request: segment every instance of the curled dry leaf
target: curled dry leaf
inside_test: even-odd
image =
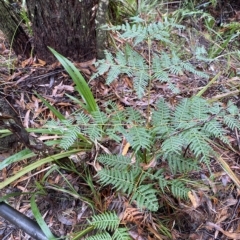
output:
[[[128,222],[134,223],[138,223],[138,224],[143,222],[144,218],[144,217],[143,213],[139,210],[135,208],[129,207],[130,208],[126,208],[124,212],[119,215],[121,216],[119,216],[121,220],[121,222],[126,223],[130,223]]]

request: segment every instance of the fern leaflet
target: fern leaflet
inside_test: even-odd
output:
[[[128,229],[126,228],[117,228],[114,233],[112,237],[113,240],[129,240],[133,239],[129,236]]]
[[[98,233],[94,236],[87,237],[86,240],[112,240],[112,238],[108,232],[104,231],[105,232]]]
[[[158,204],[158,200],[155,193],[158,191],[152,187],[154,186],[150,184],[147,185],[141,185],[135,189],[134,190],[133,195],[131,201],[136,200],[138,205],[138,207],[142,208],[144,207],[150,210],[151,211],[157,211],[159,207]]]

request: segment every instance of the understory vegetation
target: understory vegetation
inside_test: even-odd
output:
[[[233,134],[240,131],[239,88],[238,68],[231,67],[232,62],[239,58],[238,46],[234,46],[233,40],[239,39],[239,23],[233,21],[224,27],[226,34],[222,35],[212,16],[199,8],[190,8],[198,6],[194,1],[185,1],[185,5],[173,11],[166,10],[165,1],[142,1],[135,14],[133,1],[118,1],[126,3],[127,9],[116,6],[118,16],[124,16],[126,21],[113,23],[102,27],[108,32],[110,47],[105,52],[105,59],[95,61],[96,70],[88,82],[71,61],[50,48],[52,52],[73,80],[78,96],[67,95],[68,99],[78,106],[77,110],[66,115],[37,93],[35,94],[55,116],[38,129],[29,129],[29,132],[43,136],[52,136],[45,143],[47,148],[56,150],[56,153],[49,150],[47,156],[39,156],[37,161],[28,164],[0,184],[1,189],[29,173],[48,163],[51,167],[36,184],[37,194],[45,196],[49,188],[80,200],[91,209],[92,214],[84,224],[73,229],[70,235],[66,236],[70,239],[105,239],[137,239],[132,232],[133,228],[141,236],[146,230],[151,237],[143,239],[183,239],[175,237],[170,225],[175,221],[173,212],[178,208],[176,204],[198,207],[200,197],[205,198],[211,189],[202,186],[207,177],[214,183],[214,173],[213,164],[217,163],[226,173],[233,187],[240,187],[238,179],[222,155],[239,154]],[[117,96],[117,101],[111,100],[100,101],[91,90],[91,82],[103,80]],[[12,155],[0,163],[1,170],[19,161],[34,158],[38,154],[25,149]],[[64,171],[74,173],[76,178],[80,178],[90,193],[82,194],[76,190],[70,180],[64,177]],[[49,179],[55,172],[64,179],[65,186],[61,187],[50,183]],[[190,27],[188,20],[193,24],[200,20],[205,36]],[[48,237],[54,239],[42,222],[41,213],[34,216]],[[227,76],[229,80],[235,76],[235,81],[221,84],[220,76]],[[120,89],[113,87],[118,83],[124,79],[128,82]],[[204,38],[205,44],[196,44],[198,38]],[[169,218],[157,217],[169,213]],[[184,86],[185,82],[191,84],[195,87]],[[7,134],[9,130],[1,130],[2,134]],[[37,210],[37,206],[32,203],[32,208]],[[218,1],[209,1],[214,5]]]

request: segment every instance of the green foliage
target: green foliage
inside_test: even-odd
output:
[[[177,48],[173,43],[170,38],[171,33],[173,29],[180,29],[184,27],[177,24],[170,20],[165,18],[163,22],[156,22],[148,24],[142,19],[138,17],[133,17],[131,23],[126,23],[119,26],[114,26],[107,29],[109,30],[116,31],[123,40],[132,40],[133,42],[132,47],[127,43],[123,51],[119,51],[114,55],[106,50],[105,52],[106,60],[101,60],[96,63],[98,69],[97,73],[93,75],[92,79],[107,72],[107,84],[110,84],[122,74],[126,74],[133,79],[133,86],[139,98],[143,97],[147,86],[152,80],[156,80],[168,83],[169,88],[176,93],[179,92],[177,88],[171,81],[169,77],[170,74],[181,74],[185,71],[189,72],[204,78],[208,78],[208,75],[200,71],[197,71],[189,61],[183,61],[179,56],[175,49]],[[151,57],[150,63],[148,58],[137,52],[134,48],[144,41],[148,43],[148,48],[151,48],[151,41],[158,41],[163,45],[167,45],[172,50],[171,54],[164,50],[160,52],[154,51]],[[209,61],[210,60],[203,56],[207,53],[202,49],[195,54],[198,59]]]
[[[119,217],[114,213],[110,212],[105,212],[105,213],[98,215],[93,215],[92,220],[88,220],[89,224],[99,231],[96,235],[85,238],[88,240],[103,240],[101,239],[107,240],[105,239],[114,240],[129,240],[131,239],[128,233],[128,229],[121,227],[119,227],[120,221]]]
[[[76,86],[76,89],[84,101],[86,103],[81,105],[83,107],[90,113],[96,111],[97,111],[98,107],[96,102],[90,89],[87,83],[79,71],[74,65],[73,63],[50,47],[48,47],[49,49],[58,60],[63,66],[64,68],[68,73],[70,75]]]
[[[51,232],[49,228],[43,219],[43,218],[40,212],[36,203],[36,198],[35,200],[36,194],[36,193],[32,195],[31,200],[31,209],[36,220],[41,229],[47,238],[47,239],[52,240],[57,240],[57,239]]]
[[[93,216],[91,221],[88,221],[90,225],[93,225],[94,227],[94,228],[102,230],[114,231],[118,226],[120,222],[119,218],[118,217],[115,213],[107,212],[103,213],[105,214],[95,215]]]
[[[114,155],[99,153],[95,160],[101,164],[101,169],[97,174],[97,178],[102,187],[110,185],[116,191],[127,196],[130,203],[135,204],[138,208],[156,212],[159,208],[159,195],[164,194],[171,194],[177,198],[187,198],[190,189],[186,184],[185,177],[189,172],[199,170],[199,163],[209,164],[211,157],[218,156],[212,145],[212,140],[217,140],[219,143],[229,145],[228,132],[225,128],[234,129],[240,129],[239,119],[240,115],[238,107],[231,102],[225,107],[218,103],[211,104],[204,98],[197,96],[189,98],[184,98],[173,107],[162,98],[152,109],[148,105],[148,112],[142,112],[130,106],[124,109],[118,107],[116,103],[110,101],[104,104],[105,110],[99,109],[94,99],[90,96],[89,101],[85,101],[84,108],[88,110],[74,113],[67,119],[61,119],[57,122],[51,122],[51,129],[61,131],[60,147],[65,149],[74,148],[82,141],[88,142],[96,145],[114,141],[120,143],[124,139],[129,143],[131,156],[122,156],[121,153]],[[187,72],[205,78],[209,78],[206,74],[195,69],[190,60],[182,59],[182,53],[177,51],[178,47],[173,42],[171,38],[173,29],[181,29],[183,28],[167,18],[160,22],[147,23],[139,17],[133,17],[130,22],[108,29],[116,32],[126,43],[122,51],[118,50],[116,54],[106,51],[106,60],[101,60],[96,63],[98,71],[92,78],[107,73],[107,84],[110,84],[121,75],[127,75],[133,79],[133,86],[139,98],[143,97],[148,86],[156,81],[165,82],[171,91],[178,93],[178,88],[170,78],[170,74],[181,75]],[[119,227],[120,221],[115,213],[105,213],[98,215],[94,215],[89,223],[94,229],[99,230],[98,234],[87,239],[129,239],[127,229]],[[203,48],[197,48],[191,57],[196,61],[208,62],[212,60],[207,57],[207,51]],[[75,77],[72,65],[64,59],[58,56],[71,74]],[[159,45],[163,46],[161,52],[151,50],[153,41],[157,41]],[[148,51],[146,56],[137,49],[145,44]],[[159,162],[165,162],[164,169],[159,170],[154,166]],[[171,175],[171,178],[165,177]]]
[[[187,195],[190,190],[191,189],[186,188],[186,186],[182,183],[184,182],[182,182],[177,179],[178,180],[175,180],[171,181],[171,191],[174,196],[181,198],[187,198]]]
[[[174,175],[178,173],[185,174],[191,171],[199,169],[198,164],[201,161],[209,165],[210,158],[216,156],[217,154],[210,144],[212,139],[218,139],[225,144],[230,144],[227,137],[227,131],[223,130],[226,124],[230,129],[239,128],[239,109],[230,102],[227,109],[218,104],[212,104],[200,97],[193,97],[188,99],[182,99],[174,108],[167,103],[162,99],[157,103],[156,107],[152,112],[152,117],[149,124],[150,128],[145,128],[146,120],[136,109],[128,108],[125,110],[117,109],[117,106],[111,102],[106,103],[106,108],[105,113],[99,111],[93,112],[91,116],[81,112],[73,114],[70,119],[59,121],[55,127],[61,129],[62,133],[62,139],[60,145],[66,149],[72,146],[75,141],[80,141],[79,136],[84,136],[90,141],[94,143],[106,137],[116,140],[124,138],[129,142],[135,154],[135,160],[133,163],[131,158],[124,156],[100,154],[97,159],[103,166],[97,175],[102,186],[111,185],[115,190],[123,193],[130,197],[131,202],[136,201],[139,208],[146,208],[151,211],[157,211],[158,207],[157,193],[159,188],[162,192],[170,191],[176,197],[186,198],[189,190],[181,179],[173,179],[166,180],[164,176],[164,171],[170,171]],[[142,163],[146,162],[150,162],[153,156],[158,158],[168,163],[168,169],[158,172],[155,168],[143,169]],[[150,156],[146,158],[142,151],[146,151]]]
[[[104,232],[96,234],[95,236],[91,236],[85,239],[88,240],[112,240],[112,238],[109,233],[104,231]]]

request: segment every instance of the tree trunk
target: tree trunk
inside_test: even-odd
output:
[[[31,52],[31,44],[28,36],[21,25],[21,19],[19,13],[19,9],[15,7],[18,5],[7,4],[4,0],[0,0],[0,28],[11,45],[11,47],[17,55],[21,55],[27,57],[29,57]]]
[[[95,18],[98,0],[27,0],[27,6],[32,24],[34,49],[37,55],[37,57],[50,63],[56,61],[55,57],[50,52],[47,47],[48,46],[54,49],[66,57],[70,58],[74,61],[86,61],[96,57],[96,39]]]
[[[99,59],[103,59],[105,57],[104,50],[105,48],[106,50],[106,43],[107,37],[106,30],[103,30],[101,27],[105,25],[106,23],[107,16],[109,3],[109,0],[100,0],[98,6],[97,14],[96,19],[96,32],[97,38],[96,40],[97,56]]]

